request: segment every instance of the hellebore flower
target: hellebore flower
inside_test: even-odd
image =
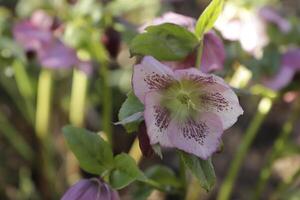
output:
[[[243,49],[248,52],[256,55],[260,54],[263,48],[268,44],[269,40],[266,31],[266,27],[264,22],[255,12],[246,10],[247,9],[240,8],[231,3],[227,3],[223,11],[217,21],[215,25],[216,29],[218,29],[221,33],[224,38],[231,41],[239,41]]]
[[[120,199],[118,193],[114,190],[110,188],[107,184],[96,178],[93,178],[89,179],[83,179],[78,182],[70,188],[66,192],[61,199],[62,200],[118,200]]]
[[[210,31],[204,35],[203,42],[203,52],[201,64],[201,71],[206,73],[223,69],[225,58],[225,51],[224,46],[222,41],[214,31]],[[193,33],[195,27],[196,21],[194,18],[189,17],[172,12],[168,12],[162,16],[153,20],[153,21],[142,26],[138,31],[142,32],[149,26],[154,25],[158,25],[164,23],[173,23],[182,26],[186,28]],[[196,53],[194,52],[187,56],[183,61],[169,62],[164,62],[169,66],[174,69],[184,69],[195,65],[196,59]]]
[[[255,55],[260,55],[263,49],[269,42],[269,38],[267,32],[267,25],[270,23],[277,25],[282,32],[284,33],[288,32],[291,28],[290,23],[281,16],[280,17],[279,13],[269,7],[264,7],[256,11],[250,11],[239,7],[231,3],[227,3],[223,11],[217,21],[215,26],[221,33],[224,38],[231,41],[240,41],[241,45],[244,50]]]
[[[282,55],[281,60],[281,64],[280,68],[278,72],[275,76],[270,78],[270,77],[264,79],[263,81],[264,85],[274,90],[279,90],[287,86],[293,79],[294,75],[298,72],[300,72],[300,50],[299,48],[297,49],[291,49]]]
[[[237,96],[224,81],[224,80],[214,75],[205,74],[194,68],[174,70],[151,57],[147,56],[142,60],[141,64],[135,65],[132,80],[134,93],[141,101],[145,106],[144,117],[151,145],[158,144],[165,147],[174,147],[197,156],[203,159],[208,159],[218,149],[223,131],[229,128],[236,122],[238,117],[243,111],[239,104]]]
[[[36,10],[32,15],[30,19],[26,20],[20,22],[15,24],[13,30],[13,34],[15,39],[24,49],[26,51],[34,54],[37,58],[42,67],[54,69],[66,68],[70,68],[77,65],[80,70],[83,63],[77,57],[75,50],[67,46],[59,39],[55,33],[56,22],[54,18],[50,17],[48,14],[41,10]],[[85,71],[91,71],[91,62],[90,65],[90,69],[87,70],[87,65],[85,62]]]

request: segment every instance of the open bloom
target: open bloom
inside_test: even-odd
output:
[[[167,66],[159,62],[152,57],[146,56],[140,64],[134,66],[133,79],[133,87],[135,95],[144,103],[145,107],[144,116],[148,134],[150,141],[150,145],[159,144],[166,147],[174,147],[195,155],[204,159],[208,159],[219,147],[220,140],[224,130],[230,127],[236,122],[238,117],[243,111],[239,104],[238,98],[228,85],[220,78],[214,75],[205,74],[194,68],[174,70]]]
[[[60,200],[118,200],[120,199],[118,193],[114,190],[110,188],[107,184],[96,178],[93,178],[89,179],[83,179],[78,182],[70,188],[68,190],[63,196]]]
[[[298,72],[300,72],[300,50],[299,48],[297,49],[291,49],[282,55],[280,68],[277,74],[273,77],[268,77],[263,80],[264,85],[274,90],[279,90],[287,86],[293,79],[294,75]]]
[[[201,64],[201,71],[206,73],[223,69],[225,58],[225,51],[224,46],[222,41],[214,31],[210,31],[204,35],[203,40],[203,52]],[[177,25],[182,26],[189,30],[189,31],[193,32],[195,27],[196,21],[195,19],[187,16],[182,15],[172,12],[167,12],[162,16],[155,19],[151,22],[144,25],[138,31],[142,32],[149,26],[153,25],[157,25],[165,23],[173,23]],[[182,69],[190,67],[195,65],[196,59],[196,54],[195,52],[187,56],[183,61],[169,62],[164,62],[169,66],[174,69]]]

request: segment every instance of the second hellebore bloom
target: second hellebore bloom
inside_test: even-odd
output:
[[[118,193],[114,190],[111,189],[107,184],[96,178],[93,178],[89,179],[83,179],[78,182],[70,188],[68,190],[61,199],[62,200],[118,200],[120,199]]]
[[[174,70],[151,57],[147,56],[142,61],[142,62],[134,67],[133,80],[133,87],[135,95],[144,103],[145,107],[144,116],[149,138],[152,145],[157,144],[167,147],[174,147],[195,155],[203,159],[207,159],[218,149],[223,131],[231,126],[236,122],[238,117],[243,111],[239,104],[237,96],[225,82],[220,78],[214,75],[205,74],[194,68]]]

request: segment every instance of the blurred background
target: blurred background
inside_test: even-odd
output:
[[[139,27],[166,13],[171,11],[197,19],[208,4],[209,0],[42,0],[0,0],[0,200],[20,200],[59,199],[66,189],[80,178],[91,176],[79,170],[77,161],[67,148],[61,130],[64,125],[71,124],[104,134],[112,142],[115,153],[128,152],[137,134],[128,134],[123,127],[113,125],[118,119],[118,112],[131,88],[132,65],[137,61],[130,57],[128,46],[131,40],[138,32]],[[216,199],[235,159],[241,155],[240,168],[233,186],[231,199],[241,200],[248,199],[283,199],[300,200],[300,121],[299,116],[300,72],[300,0],[227,0],[223,12],[215,26],[215,31],[221,37],[225,47],[226,57],[223,69],[214,72],[221,76],[234,87],[240,99],[244,114],[234,126],[225,132],[223,139],[224,146],[222,152],[213,156],[213,161],[217,177],[216,185],[211,193],[202,192],[198,199]],[[164,149],[164,159],[154,156],[142,159],[140,165],[143,170],[154,163],[162,163],[173,169],[178,175],[178,160],[173,151]],[[121,199],[144,199],[133,195],[137,187],[134,183],[130,188],[120,191]],[[163,196],[167,199],[181,199],[175,196]]]

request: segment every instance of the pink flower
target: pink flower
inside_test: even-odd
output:
[[[110,188],[107,184],[96,178],[92,178],[90,179],[83,179],[78,182],[70,188],[68,190],[63,196],[60,200],[120,200],[118,193],[114,190]]]
[[[144,117],[151,145],[158,144],[165,147],[173,147],[195,155],[203,159],[208,159],[218,149],[223,131],[229,128],[236,122],[238,117],[243,111],[239,104],[238,98],[228,85],[220,78],[214,75],[205,74],[194,68],[190,68],[181,70],[173,70],[169,67],[159,62],[152,57],[147,56],[142,60],[141,64],[135,65],[132,80],[134,93],[145,105]]]
[[[81,69],[81,66],[83,66],[83,62],[78,59],[75,50],[65,45],[55,34],[55,30],[53,29],[55,26],[55,19],[42,10],[36,10],[32,15],[30,19],[26,20],[20,22],[15,24],[13,28],[13,33],[14,37],[19,44],[23,47],[26,52],[32,52],[36,55],[38,60],[42,67],[54,69],[69,68],[76,66]],[[86,69],[88,68],[87,62],[84,62],[84,71],[90,73],[92,68],[90,62],[89,65],[90,69]]]
[[[263,81],[264,85],[274,90],[279,90],[285,87],[292,81],[295,74],[300,71],[300,49],[291,49],[289,50],[281,56],[281,65],[278,73],[273,77],[269,77],[264,79]]]
[[[228,40],[235,41],[240,41],[241,45],[244,50],[255,55],[259,55],[262,51],[262,50],[269,42],[267,31],[267,25],[270,23],[277,25],[282,32],[285,33],[289,32],[291,28],[291,24],[285,19],[277,12],[273,9],[269,7],[264,7],[257,11],[252,11],[246,10],[230,3],[228,3],[225,7],[221,15],[217,21],[215,26],[221,33],[224,38]]]
[[[203,52],[201,64],[201,71],[206,73],[223,69],[225,58],[225,51],[224,46],[222,41],[214,31],[211,31],[204,35],[203,44]],[[140,32],[144,31],[146,27],[153,25],[157,25],[165,23],[173,23],[182,26],[186,28],[193,33],[195,27],[196,21],[194,18],[189,17],[172,12],[168,12],[162,16],[153,20],[153,21],[142,26],[139,30]],[[182,61],[178,62],[179,61],[173,62],[164,62],[169,66],[174,69],[183,69],[188,68],[192,66],[195,67],[196,54],[195,52],[190,54],[187,58]]]

